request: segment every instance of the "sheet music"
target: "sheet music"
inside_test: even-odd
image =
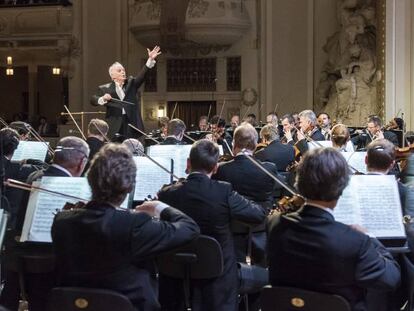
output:
[[[30,195],[26,213],[20,242],[28,241],[43,242],[51,242],[51,227],[53,222],[54,216],[57,211],[62,209],[67,202],[72,203],[78,202],[79,200],[39,191],[32,191]],[[55,177],[45,176],[39,181],[33,183],[33,185],[46,189],[81,198],[87,200],[91,200],[91,190],[86,178],[82,177]],[[127,207],[129,195],[120,207]]]
[[[147,147],[147,154],[152,157],[161,157],[166,158],[174,160],[173,161],[174,174],[180,178],[184,178],[188,175],[185,172],[187,163],[187,159],[189,156],[192,145],[155,145]]]
[[[48,149],[47,145],[49,145],[48,141],[46,143],[34,141],[20,141],[18,146],[13,155],[13,156],[11,160],[14,161],[20,161],[26,159],[34,159],[43,161],[45,160]]]
[[[341,152],[341,153],[344,157],[349,165],[356,169],[360,172],[366,174],[367,170],[365,162],[366,152]]]
[[[135,162],[137,167],[137,171],[134,196],[134,201],[143,200],[149,196],[153,197],[160,190],[163,185],[171,183],[171,175],[166,172],[146,157],[134,157]],[[155,157],[151,157],[156,161],[163,166],[168,170],[172,171],[173,167],[171,159],[167,158]]]
[[[405,237],[405,232],[402,220],[401,204],[399,195],[397,182],[394,176],[386,175],[352,175],[349,184],[340,198],[337,205],[334,210],[335,219],[346,224],[358,224],[367,229],[369,233],[379,238],[392,237]]]
[[[326,148],[328,147],[332,147],[333,145],[332,141],[328,140],[324,140],[326,141],[318,141],[316,142],[312,141],[308,142],[309,151],[310,150],[318,148],[321,148],[321,146],[319,146],[319,144],[323,146],[322,147]],[[348,141],[346,147],[346,151],[348,152],[352,152],[354,151],[354,147],[351,141]]]

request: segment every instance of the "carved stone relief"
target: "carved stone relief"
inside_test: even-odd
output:
[[[377,85],[382,76],[377,69],[376,40],[377,33],[376,28],[376,8],[375,1],[367,0],[356,1],[352,0],[338,0],[337,13],[340,29],[327,39],[324,49],[328,57],[320,76],[320,80],[315,93],[314,109],[318,112],[325,111],[338,121],[350,125],[361,125],[365,124],[367,116],[378,113],[377,96]]]

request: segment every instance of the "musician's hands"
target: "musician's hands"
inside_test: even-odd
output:
[[[286,131],[285,130],[284,134],[286,138],[287,142],[288,142],[292,140],[293,140],[292,133],[292,132],[290,129]]]
[[[148,56],[151,60],[155,60],[156,57],[161,54],[160,49],[160,47],[159,46],[155,46],[153,50],[151,52],[151,50],[147,48]]]
[[[306,138],[304,134],[300,129],[298,132],[297,130],[297,137],[298,141],[302,140]]]
[[[153,218],[156,214],[156,207],[159,202],[160,201],[147,201],[142,204],[136,207],[135,206],[135,211],[148,213],[147,214]]]
[[[109,94],[107,93],[103,95],[102,98],[107,102],[111,100],[112,98],[113,97]]]
[[[375,139],[384,139],[384,135],[383,131],[378,131],[375,136]]]

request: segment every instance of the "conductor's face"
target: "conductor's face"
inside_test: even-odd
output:
[[[123,84],[126,78],[126,73],[124,67],[121,65],[115,65],[114,67],[113,65],[111,72],[111,76],[112,80],[121,84]]]

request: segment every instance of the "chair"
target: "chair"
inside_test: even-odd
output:
[[[187,310],[191,310],[190,301],[190,281],[197,279],[210,279],[220,276],[223,272],[223,258],[221,246],[214,238],[204,235],[200,235],[198,239],[185,246],[168,253],[163,254],[157,258],[158,267],[160,274],[170,277],[179,279],[183,279],[185,304]]]
[[[264,311],[339,311],[351,311],[349,303],[342,297],[335,295],[288,287],[277,287],[267,286],[263,288],[261,295],[261,310]]]
[[[90,288],[74,287],[58,287],[52,289],[49,296],[48,305],[48,311],[77,311],[81,310],[94,311],[136,311],[129,299],[125,296],[114,291],[110,290]]]

